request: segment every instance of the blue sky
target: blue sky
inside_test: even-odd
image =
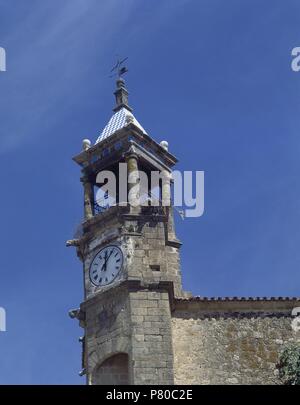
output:
[[[180,159],[179,170],[205,170],[205,215],[197,219],[177,220],[177,231],[182,243],[182,271],[185,288],[198,296],[300,296],[300,184],[300,74],[291,70],[291,49],[300,45],[300,4],[298,0],[144,0],[0,0],[0,45],[7,51],[7,73],[0,72],[0,107],[1,261],[0,304],[7,312],[7,333],[0,333],[0,383],[33,384],[79,384],[85,382],[77,375],[80,368],[80,344],[76,341],[83,331],[67,315],[68,309],[76,307],[82,299],[82,270],[74,250],[65,248],[65,241],[71,237],[82,218],[82,192],[79,169],[70,159],[80,150],[83,137],[95,140],[112,114],[114,82],[107,76],[117,54],[129,56],[129,73],[126,79],[135,116],[155,140],[167,139],[172,152]]]

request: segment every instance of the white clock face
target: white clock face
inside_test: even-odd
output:
[[[91,282],[96,286],[104,286],[112,283],[119,273],[123,265],[123,254],[120,248],[116,246],[110,245],[112,246],[107,246],[97,253],[92,262],[90,267],[89,274]]]

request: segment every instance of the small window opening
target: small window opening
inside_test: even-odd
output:
[[[153,271],[158,271],[159,273],[160,269],[160,265],[150,265],[150,269]]]

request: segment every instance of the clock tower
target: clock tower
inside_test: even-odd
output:
[[[75,239],[68,241],[67,245],[76,247],[78,256],[83,264],[84,297],[79,309],[70,310],[70,316],[78,319],[85,334],[81,339],[83,349],[81,374],[86,376],[88,384],[104,385],[137,384],[174,384],[171,321],[171,298],[182,296],[179,249],[181,245],[175,234],[170,188],[171,171],[177,160],[168,150],[168,142],[157,143],[143,128],[135,118],[128,103],[128,93],[123,78],[118,77],[115,94],[116,102],[113,115],[93,146],[89,140],[83,140],[83,150],[72,159],[81,167],[81,179],[84,195],[84,219]],[[155,191],[150,185],[153,178],[159,179]],[[115,191],[105,190],[109,182],[115,186]]]

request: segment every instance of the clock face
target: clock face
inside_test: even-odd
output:
[[[123,265],[123,254],[120,248],[116,246],[110,245],[112,246],[107,246],[101,250],[97,254],[94,258],[91,264],[89,272],[90,279],[92,283],[96,286],[104,286],[112,283],[119,273]]]

